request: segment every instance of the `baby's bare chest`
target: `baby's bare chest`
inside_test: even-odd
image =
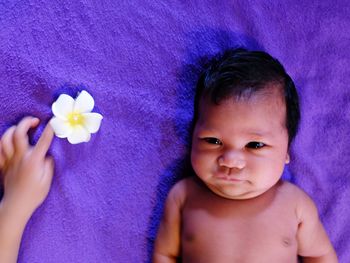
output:
[[[248,262],[252,263],[257,262],[297,262],[297,243],[296,236],[298,227],[298,223],[293,208],[289,206],[281,207],[281,204],[275,202],[269,203],[258,203],[244,202],[240,203],[234,202],[221,202],[202,200],[204,202],[196,202],[190,203],[184,207],[182,215],[182,251],[184,262]]]

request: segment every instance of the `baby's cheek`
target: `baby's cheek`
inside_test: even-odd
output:
[[[201,159],[200,156],[197,151],[193,149],[191,152],[191,162],[193,169],[196,169],[197,166],[199,166],[200,160]]]
[[[193,150],[191,154],[191,160],[192,166],[194,170],[196,173],[200,173],[201,171],[201,170],[205,169],[206,156],[199,151]]]
[[[254,168],[255,173],[259,175],[258,178],[268,185],[272,185],[276,183],[281,177],[283,172],[284,165],[282,161],[277,159],[265,160],[265,162],[260,162],[258,166],[257,164]]]

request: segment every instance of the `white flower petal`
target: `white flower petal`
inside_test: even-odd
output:
[[[84,89],[78,96],[75,101],[74,108],[73,107],[74,112],[84,113],[91,112],[94,107],[94,100],[92,96],[87,92]]]
[[[55,117],[53,117],[49,122],[54,131],[55,135],[60,138],[65,138],[69,136],[72,132],[72,128],[69,124],[69,123],[59,118]]]
[[[57,100],[52,104],[52,111],[55,116],[65,120],[67,119],[67,115],[72,112],[74,104],[74,99],[68,95],[66,94],[61,94]]]
[[[97,113],[85,113],[83,114],[84,120],[84,125],[87,130],[91,133],[95,133],[99,130],[103,117],[101,114]]]
[[[79,125],[73,128],[72,132],[68,137],[68,141],[72,144],[77,144],[83,142],[87,142],[89,141],[91,136],[90,134],[83,126]]]

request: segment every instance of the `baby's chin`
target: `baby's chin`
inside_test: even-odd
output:
[[[246,189],[243,184],[241,187],[240,187],[236,185],[234,187],[228,186],[220,186],[212,185],[205,183],[210,190],[215,194],[219,196],[227,199],[236,200],[242,200],[251,199],[259,196],[265,192],[264,190],[257,190],[255,191]]]

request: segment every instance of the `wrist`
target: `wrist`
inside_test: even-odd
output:
[[[16,225],[21,226],[21,225],[25,226],[28,221],[33,213],[35,211],[27,211],[27,209],[20,208],[19,206],[12,202],[10,202],[4,198],[3,198],[0,203],[0,215],[1,219],[7,221],[11,222]]]

